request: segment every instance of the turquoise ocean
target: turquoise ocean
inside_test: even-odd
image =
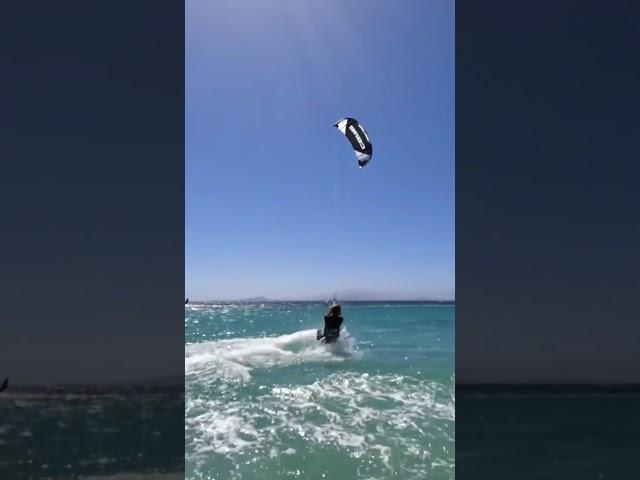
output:
[[[333,479],[454,479],[455,388],[454,359],[455,306],[422,302],[343,302],[344,329],[340,340],[329,347],[316,341],[316,329],[322,327],[327,304],[319,302],[283,302],[258,304],[190,304],[185,307],[185,469],[187,479]]]

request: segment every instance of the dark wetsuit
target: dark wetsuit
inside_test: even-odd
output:
[[[321,335],[318,331],[317,340],[324,338],[326,343],[334,343],[339,337],[341,324],[343,323],[343,318],[341,315],[341,310],[339,305],[334,305],[324,317],[325,325],[324,331]]]

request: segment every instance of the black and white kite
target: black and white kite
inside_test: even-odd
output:
[[[344,134],[351,144],[355,152],[359,167],[362,168],[371,160],[372,154],[372,144],[366,131],[359,123],[356,119],[347,117],[340,120],[333,125],[337,128]]]

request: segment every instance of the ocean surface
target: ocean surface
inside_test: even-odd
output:
[[[340,340],[329,347],[316,341],[316,328],[321,328],[328,304],[318,303],[286,302],[261,304],[190,304],[185,307],[185,430],[185,467],[187,479],[323,479],[340,480],[363,479],[453,479],[455,463],[454,434],[455,429],[454,356],[455,307],[451,305],[433,305],[417,303],[343,303],[344,328]]]
[[[17,480],[58,479],[145,480],[159,479],[168,480],[183,478],[184,459],[182,438],[184,425],[182,418],[184,407],[184,392],[181,386],[169,387],[114,387],[86,386],[27,387],[10,387],[0,395],[0,479]]]

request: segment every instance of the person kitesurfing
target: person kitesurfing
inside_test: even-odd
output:
[[[0,392],[5,391],[3,390],[7,389],[9,381],[8,377],[6,377],[0,386]]]
[[[324,318],[325,325],[323,333],[318,329],[317,336],[317,340],[321,340],[324,339],[324,343],[329,344],[337,341],[340,335],[340,328],[344,320],[341,314],[341,307],[334,301]]]
[[[372,143],[368,134],[364,127],[355,118],[349,117],[344,117],[334,124],[334,125],[347,139],[351,145],[356,156],[358,167],[362,170],[371,160],[373,153]],[[325,326],[323,331],[317,330],[317,340],[322,341],[326,344],[331,344],[338,340],[341,326],[344,320],[341,311],[341,306],[337,304],[334,297],[332,306],[324,317]]]

